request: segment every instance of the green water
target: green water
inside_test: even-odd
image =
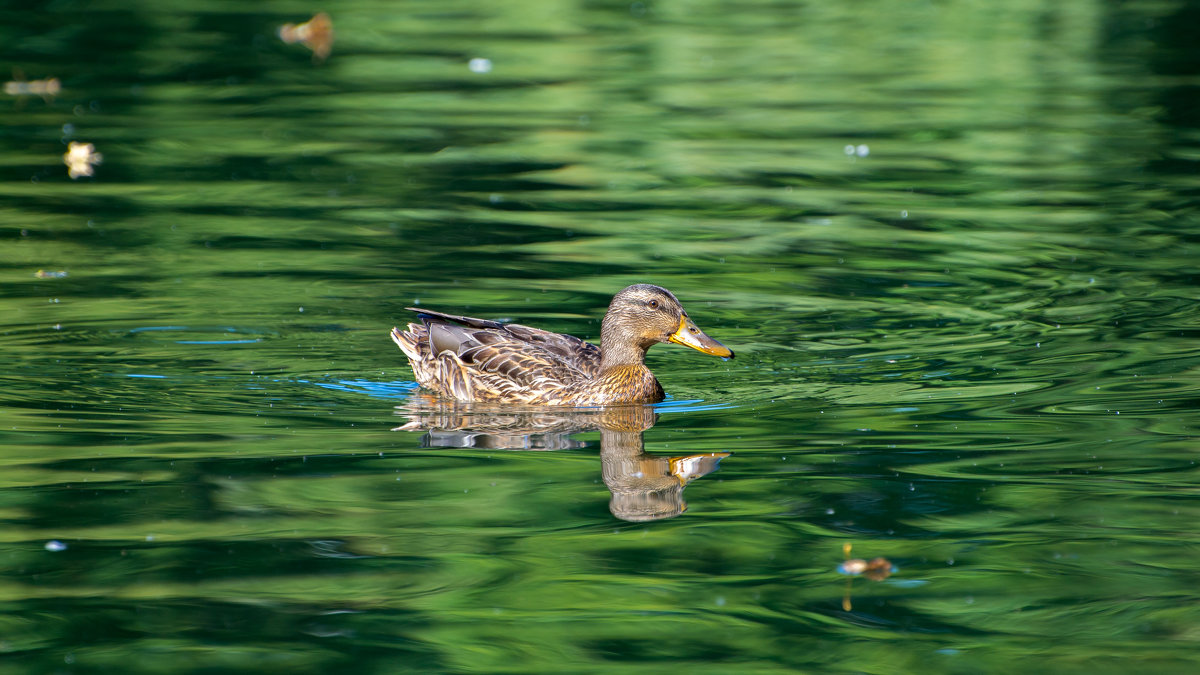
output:
[[[201,2],[0,3],[0,68],[27,82],[59,77],[61,93],[0,98],[0,673],[381,672],[1194,672],[1200,665],[1200,341],[1200,48],[1200,6],[1185,2],[469,2],[330,2],[337,40],[325,63],[276,37],[277,26],[311,16],[308,4]],[[700,327],[738,353],[728,363],[668,344],[649,352],[669,399],[622,428],[598,413],[439,406],[420,394],[388,333],[414,305],[535,325],[595,340],[610,295],[637,281],[670,287]],[[93,143],[104,159],[91,178],[70,179],[61,158],[70,141]],[[887,557],[895,571],[883,581],[838,574],[846,543],[856,558]]]

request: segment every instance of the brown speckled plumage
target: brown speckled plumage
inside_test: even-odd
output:
[[[659,286],[641,284],[628,287],[614,297],[601,326],[601,348],[571,336],[524,326],[412,308],[422,322],[408,324],[406,332],[394,327],[390,336],[407,356],[420,385],[456,400],[580,406],[658,402],[665,396],[662,388],[644,363],[645,351],[654,344],[669,341],[729,359],[734,353],[699,330],[689,318],[674,295]]]

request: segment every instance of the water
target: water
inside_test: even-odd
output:
[[[1197,454],[1200,351],[1196,6],[1188,3],[795,3],[470,3],[454,1],[332,6],[336,40],[325,62],[275,36],[279,24],[306,20],[309,7],[219,3],[53,3],[36,10],[4,4],[3,53],[18,82],[61,80],[53,98],[33,92],[0,100],[0,466],[0,671],[602,672],[684,668],[691,672],[1193,672],[1197,665]],[[598,338],[599,319],[613,292],[636,281],[670,287],[703,330],[738,352],[728,363],[670,345],[649,352],[670,399],[650,410],[556,411],[448,406],[421,394],[387,332],[416,304]],[[95,144],[94,176],[71,180],[61,159],[70,141]],[[886,579],[838,574],[845,557],[888,559]]]

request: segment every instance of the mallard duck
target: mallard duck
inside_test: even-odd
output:
[[[627,287],[615,295],[601,324],[601,347],[578,338],[520,325],[441,313],[421,308],[406,308],[417,313],[422,323],[409,323],[406,332],[394,327],[390,336],[408,358],[419,385],[460,401],[495,402],[577,406],[658,402],[664,398],[664,390],[644,363],[646,351],[656,343],[671,342],[724,358],[733,358],[733,351],[703,333],[689,318],[677,298],[669,290],[646,283]]]

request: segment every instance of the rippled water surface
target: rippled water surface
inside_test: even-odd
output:
[[[1188,2],[509,2],[343,2],[329,7],[337,37],[327,60],[278,39],[278,26],[312,16],[304,4],[200,2],[0,4],[0,70],[12,72],[0,119],[0,672],[750,672],[1195,672],[1200,660],[1200,415],[1199,8]],[[727,362],[667,344],[648,357],[670,398],[654,408],[580,410],[450,405],[421,391],[387,331],[410,320],[409,305],[530,324],[595,340],[611,294],[638,281],[670,287],[700,326],[739,355]],[[71,142],[90,143],[103,159],[73,180],[62,157]]]

